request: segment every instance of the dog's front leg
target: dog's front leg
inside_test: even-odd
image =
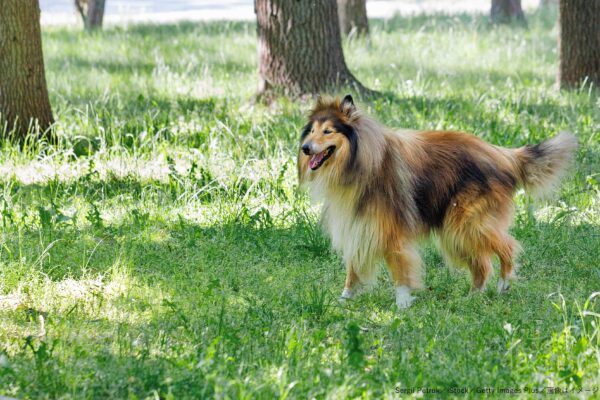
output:
[[[359,281],[359,277],[355,272],[353,267],[351,263],[347,263],[346,268],[346,273],[347,271],[345,283],[343,291],[341,295],[341,299],[346,300],[353,298],[355,294],[356,285],[357,285]]]
[[[395,286],[396,302],[397,306],[401,309],[408,308],[416,298],[411,295],[411,290],[422,288],[422,266],[420,257],[417,250],[411,246],[404,245],[401,249],[388,252],[385,257],[388,268],[389,269]]]

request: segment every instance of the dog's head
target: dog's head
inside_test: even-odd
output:
[[[343,99],[327,100],[319,98],[315,107],[311,113],[307,124],[302,131],[298,156],[298,167],[299,177],[301,181],[305,179],[311,180],[318,174],[326,174],[339,179],[346,172],[352,169],[356,162],[358,147],[358,136],[352,124],[357,116],[356,109],[351,95],[346,95]]]

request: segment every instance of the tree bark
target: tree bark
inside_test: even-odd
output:
[[[27,132],[31,123],[37,124],[42,131],[46,131],[53,123],[53,118],[46,83],[41,41],[40,12],[38,0],[3,0],[0,9],[0,117],[2,125],[7,124],[7,132],[14,130],[14,134],[23,137]]]
[[[338,8],[338,12],[341,32],[346,35],[354,33],[358,36],[364,36],[368,35],[369,30],[366,6],[366,0],[337,0]]]
[[[521,4],[521,0],[492,0],[491,13],[491,18],[492,22],[497,23],[508,23],[513,22],[526,23],[525,17],[522,8]]]
[[[75,0],[75,6],[83,20],[85,29],[88,30],[100,29],[102,27],[105,5],[105,0]]]
[[[356,79],[348,69],[344,59],[338,20],[336,0],[255,0],[255,9],[257,20],[259,64],[259,93],[264,94],[276,90],[282,90],[289,95],[298,95],[323,91],[346,85],[351,86],[362,92],[368,91]]]
[[[88,0],[88,9],[87,13],[88,29],[92,29],[101,28],[103,23],[103,19],[105,6],[105,0]]]
[[[560,0],[559,4],[560,42],[560,58],[559,81],[561,87],[579,86],[585,79],[589,84],[593,83],[596,87],[600,87],[600,0]]]

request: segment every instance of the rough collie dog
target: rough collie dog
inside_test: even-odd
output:
[[[498,256],[500,263],[499,293],[507,290],[513,277],[514,258],[520,246],[508,232],[513,216],[513,196],[518,187],[537,192],[546,192],[557,184],[577,148],[576,137],[562,133],[542,143],[514,149],[493,146],[472,135],[458,132],[394,130],[385,127],[357,110],[350,95],[341,100],[318,100],[301,135],[297,166],[300,184],[307,187],[313,200],[323,203],[322,222],[331,239],[333,247],[342,254],[347,273],[342,298],[352,298],[360,286],[372,284],[376,275],[377,260],[385,260],[396,289],[396,302],[399,308],[407,308],[414,299],[410,290],[422,288],[422,266],[415,242],[421,237],[433,232],[447,261],[470,270],[474,290],[483,290],[492,269],[492,257]]]

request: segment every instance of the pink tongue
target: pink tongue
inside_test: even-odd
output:
[[[322,152],[317,154],[312,157],[309,162],[309,167],[312,169],[316,167],[322,160],[325,154],[325,151]]]

